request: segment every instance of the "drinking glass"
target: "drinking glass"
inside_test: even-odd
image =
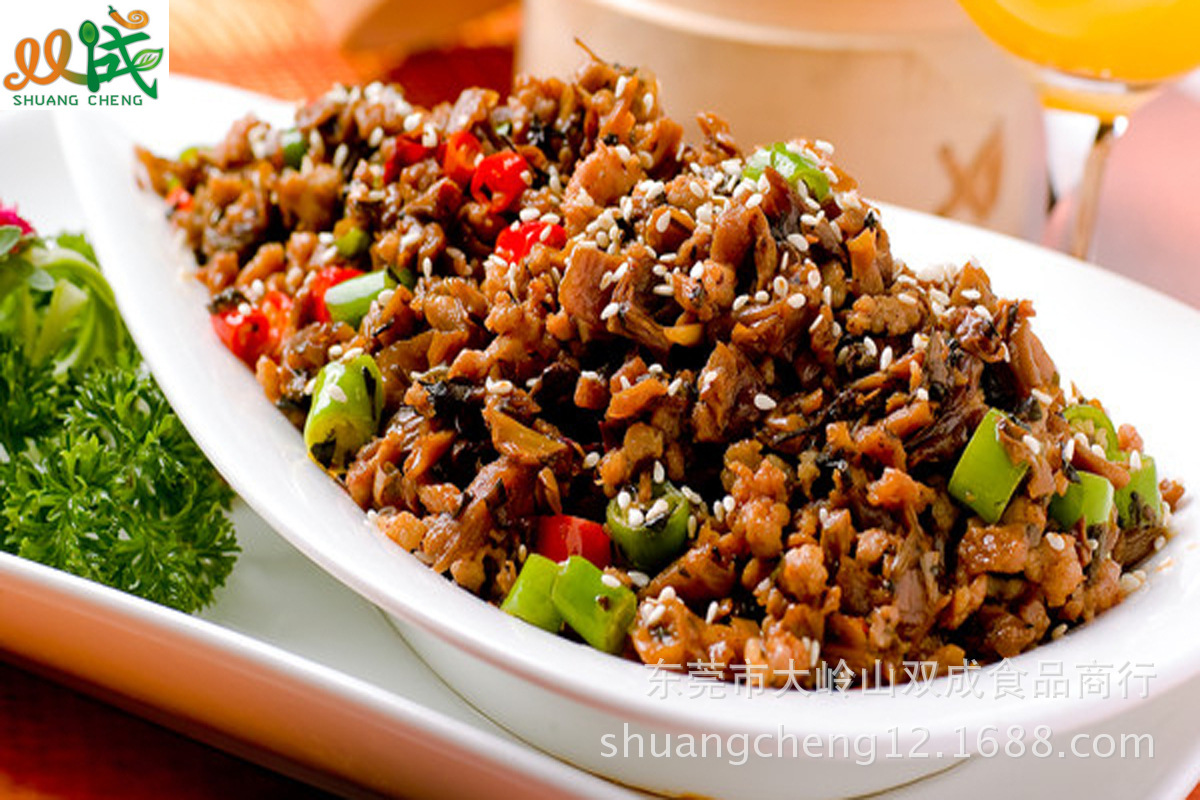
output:
[[[1069,242],[1070,254],[1084,259],[1090,250],[1104,167],[1110,149],[1127,127],[1129,115],[1167,82],[1200,65],[1200,0],[958,0],[976,24],[993,41],[1020,59],[1032,75],[1044,108],[1092,115],[1099,124],[1083,170]]]

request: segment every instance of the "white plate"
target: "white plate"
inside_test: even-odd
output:
[[[1200,669],[1200,640],[1184,635],[1200,597],[1200,562],[1195,552],[1200,535],[1191,508],[1175,517],[1179,535],[1153,561],[1149,588],[1077,633],[1015,660],[1026,698],[996,697],[996,670],[985,670],[978,681],[985,698],[790,694],[780,697],[690,697],[695,681],[680,681],[665,698],[653,696],[662,683],[648,670],[525,626],[449,584],[367,527],[360,509],[306,457],[299,434],[267,403],[253,377],[209,333],[203,289],[186,275],[187,266],[165,225],[160,203],[134,187],[131,149],[135,141],[169,153],[195,141],[214,141],[244,109],[254,106],[276,121],[288,117],[285,107],[183,81],[165,113],[134,126],[117,111],[61,117],[62,142],[98,248],[132,332],[171,401],[208,455],[242,495],[302,552],[353,589],[396,617],[413,646],[470,701],[522,737],[581,766],[632,784],[662,791],[731,796],[752,792],[763,797],[825,797],[881,790],[952,765],[964,730],[968,752],[987,725],[1049,725],[1058,735],[1110,718],[1139,700],[1078,695],[1087,664],[1151,664],[1155,694],[1180,684]],[[1200,436],[1192,419],[1200,358],[1190,345],[1200,339],[1200,316],[1180,304],[1117,277],[1011,239],[896,209],[885,210],[897,252],[913,263],[982,257],[1002,294],[1035,297],[1040,313],[1038,329],[1064,373],[1105,401],[1120,421],[1135,421],[1165,474],[1200,480]],[[896,737],[901,753],[924,738],[923,752],[944,754],[944,758],[894,758],[859,766],[853,758],[785,759],[753,754],[744,767],[731,769],[727,759],[625,759],[605,757],[601,736],[622,734],[626,723],[632,732],[722,737],[791,735]],[[1041,660],[1061,661],[1073,697],[1034,698],[1033,676]]]

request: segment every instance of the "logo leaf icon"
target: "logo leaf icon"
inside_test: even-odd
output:
[[[161,62],[163,51],[162,47],[157,49],[147,49],[140,52],[136,55],[133,61],[135,68],[139,71],[147,71],[156,67]]]

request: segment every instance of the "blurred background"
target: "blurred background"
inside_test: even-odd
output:
[[[462,88],[479,84],[505,92],[514,72],[567,76],[588,57],[585,47],[605,59],[647,68],[659,77],[666,111],[688,126],[698,111],[714,111],[727,119],[743,146],[801,135],[835,143],[840,160],[873,197],[1031,237],[1038,233],[1046,203],[1037,99],[1015,66],[983,40],[954,0],[845,0],[835,3],[782,0],[656,0],[633,3],[614,0],[524,0],[443,0],[439,4],[374,0],[258,0],[253,3],[178,1],[171,4],[171,70],[235,84],[280,97],[298,100],[324,92],[334,81],[349,83],[380,79],[402,82],[410,100],[424,105],[453,99]]]

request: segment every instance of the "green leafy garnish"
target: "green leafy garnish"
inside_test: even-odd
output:
[[[112,292],[96,265],[94,251],[82,236],[63,234],[50,243],[26,227],[0,226],[0,408],[0,549],[190,612],[209,604],[231,571],[239,548],[227,513],[234,495],[188,434],[147,371],[118,314]]]

